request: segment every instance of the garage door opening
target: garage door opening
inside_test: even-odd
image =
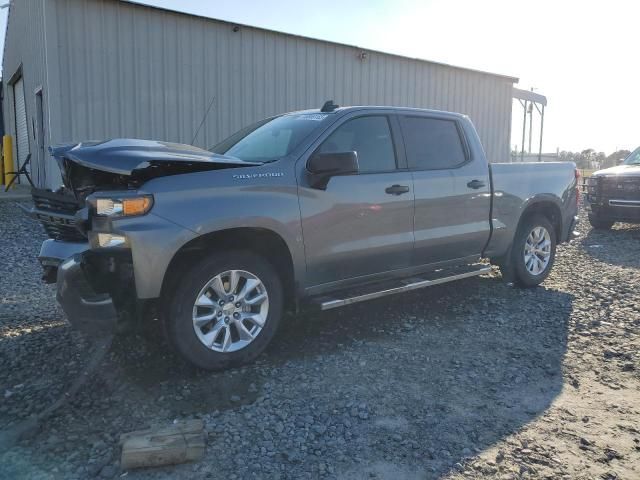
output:
[[[24,81],[21,75],[13,84],[14,115],[16,138],[16,166],[21,166],[24,162],[29,154],[29,137],[25,97],[24,86]],[[27,164],[27,170],[31,176],[31,167]],[[17,182],[22,183],[22,177]]]

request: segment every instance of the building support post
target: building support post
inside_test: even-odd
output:
[[[540,139],[539,143],[539,147],[538,162],[542,161],[541,158],[542,151],[543,137],[544,117],[545,106],[543,104],[541,107],[540,133],[539,135]]]
[[[529,137],[528,150],[528,154],[532,154],[532,136],[533,132],[532,128],[533,124],[533,110],[534,102],[530,102],[529,107]]]
[[[524,104],[521,100],[521,103],[523,106],[524,113],[523,120],[522,142],[521,145],[521,162],[525,161],[524,160],[524,148],[526,132],[527,114],[527,102],[525,99]]]

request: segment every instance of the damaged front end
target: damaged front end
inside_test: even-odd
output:
[[[103,257],[94,255],[89,252],[84,252],[65,259],[57,268],[57,299],[73,327],[87,334],[100,336],[113,333],[130,323],[132,314],[136,311],[134,299],[136,297],[131,295],[134,285],[130,258],[116,261],[114,257]]]
[[[43,267],[43,280],[48,283],[57,283],[57,298],[72,325],[87,334],[103,334],[113,332],[140,317],[148,302],[139,301],[136,291],[132,245],[137,236],[156,231],[160,234],[169,234],[175,226],[166,224],[160,217],[147,215],[153,207],[154,197],[139,190],[145,182],[158,177],[208,170],[256,165],[233,158],[220,156],[191,146],[150,141],[121,139],[104,142],[57,146],[49,149],[61,168],[63,185],[55,191],[40,189],[32,189],[33,207],[26,212],[42,224],[49,238],[42,244],[39,259]]]
[[[100,224],[92,216],[90,205],[84,206],[71,215],[72,201],[64,194],[33,190],[34,206],[29,213],[41,222],[50,238],[44,241],[38,258],[43,268],[43,280],[47,283],[57,283],[57,299],[71,324],[79,330],[92,335],[112,333],[130,323],[138,314],[139,306],[136,301],[132,256],[129,248],[104,248],[97,241],[99,235],[92,233]],[[49,200],[45,208],[42,201],[45,197]],[[61,206],[67,207],[63,212]]]

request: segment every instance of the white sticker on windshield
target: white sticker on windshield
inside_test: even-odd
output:
[[[296,117],[296,119],[301,120],[321,121],[325,119],[328,115],[316,114],[309,114],[307,115],[300,115]]]

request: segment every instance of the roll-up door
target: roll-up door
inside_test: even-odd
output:
[[[24,82],[22,77],[15,82],[13,87],[14,91],[15,122],[16,132],[17,163],[16,168],[23,164],[29,153],[29,137],[24,90]],[[30,168],[27,169],[30,173]]]

